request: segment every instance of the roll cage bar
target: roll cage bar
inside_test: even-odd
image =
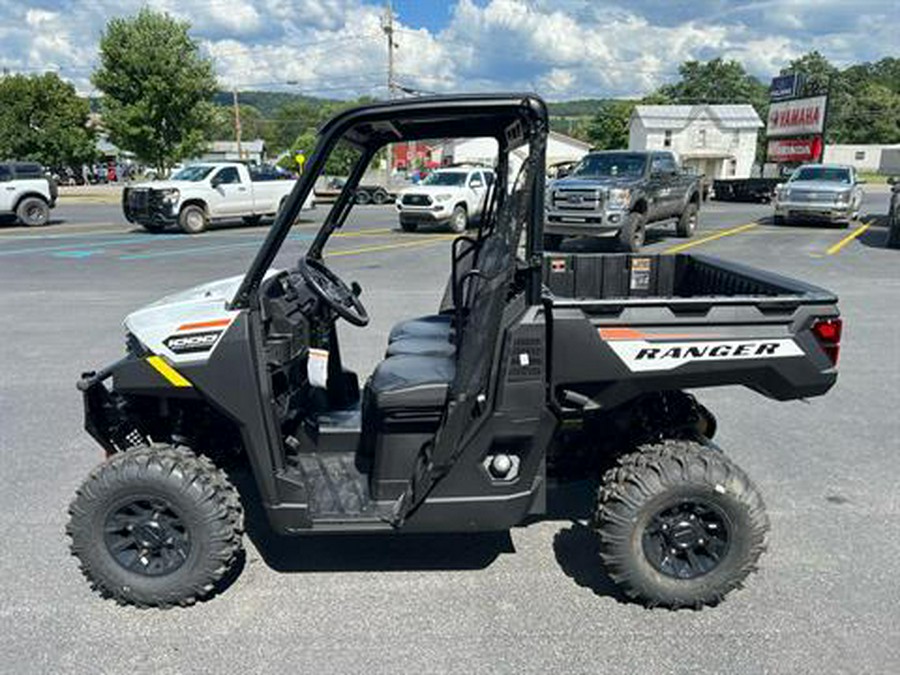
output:
[[[545,161],[548,116],[546,104],[536,94],[491,94],[429,97],[382,102],[350,109],[333,117],[320,130],[315,150],[253,260],[231,304],[232,310],[257,306],[259,288],[263,278],[283,244],[334,147],[342,138],[361,151],[348,178],[306,255],[319,260],[331,234],[343,225],[352,206],[355,191],[367,167],[378,150],[390,143],[436,138],[495,137],[499,147],[499,161],[493,200],[488,213],[496,213],[507,192],[509,152],[529,143],[529,152],[543,169]],[[544,197],[543,171],[533,174],[532,201],[526,231],[526,258],[530,270],[526,290],[530,304],[538,304],[541,292],[541,267]]]

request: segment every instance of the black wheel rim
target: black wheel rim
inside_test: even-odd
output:
[[[656,570],[667,576],[678,579],[692,579],[711,573],[726,556],[730,547],[730,530],[728,518],[718,507],[707,501],[683,501],[660,510],[650,520],[643,534],[642,544],[645,557]]]
[[[144,576],[161,576],[172,573],[181,567],[189,556],[191,545],[188,529],[173,508],[165,500],[158,498],[139,498],[130,500],[109,513],[105,522],[104,539],[108,551],[115,561],[125,569]]]

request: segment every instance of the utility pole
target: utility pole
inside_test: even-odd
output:
[[[389,99],[393,99],[396,85],[394,81],[394,61],[393,52],[395,48],[394,39],[393,14],[392,4],[391,0],[387,0],[385,9],[385,13],[382,19],[382,29],[387,38],[388,60],[387,80],[388,94]],[[386,182],[389,184],[392,176],[393,156],[393,145],[388,144],[386,148],[386,169],[387,173]]]
[[[242,132],[240,114],[239,101],[237,88],[236,84],[233,88],[234,123],[236,144],[238,157],[239,160],[243,159],[243,155],[241,145],[241,136]]]

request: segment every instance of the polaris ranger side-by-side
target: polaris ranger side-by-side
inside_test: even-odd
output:
[[[242,501],[216,458],[235,445],[252,474],[269,523],[278,533],[357,532],[466,532],[506,530],[546,513],[548,489],[565,489],[567,478],[599,477],[594,521],[602,564],[627,595],[646,604],[672,607],[712,605],[743,581],[761,553],[768,524],[760,495],[745,473],[712,444],[716,419],[684,389],[741,384],[779,401],[821,395],[835,383],[841,324],[834,295],[803,283],[708,257],[553,254],[542,253],[547,109],[537,96],[505,94],[391,101],[344,111],[323,126],[316,151],[246,274],[173,295],[127,316],[127,356],[109,367],[81,376],[87,429],[109,456],[87,478],[71,504],[68,531],[85,575],[102,595],[140,606],[186,605],[214,592],[235,564],[242,546]],[[357,284],[347,285],[327,264],[326,245],[348,216],[357,184],[375,153],[386,144],[427,138],[495,137],[500,149],[493,192],[476,236],[453,241],[447,299],[438,314],[404,320],[391,330],[384,357],[360,390],[357,375],[343,367],[336,323],[340,318],[362,328],[369,321]],[[292,270],[269,269],[314,183],[339,140],[351,143],[360,157],[311,246]]]

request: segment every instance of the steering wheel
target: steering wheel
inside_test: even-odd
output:
[[[298,271],[304,280],[312,290],[318,296],[337,314],[352,324],[361,327],[366,326],[369,322],[369,315],[356,294],[320,260],[304,257],[298,261]]]

